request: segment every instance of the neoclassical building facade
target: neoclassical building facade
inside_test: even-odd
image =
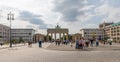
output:
[[[41,40],[45,41],[43,40],[45,40],[45,35],[39,33],[35,33],[37,34],[34,34],[33,39],[36,43],[37,42]]]
[[[54,38],[55,41],[57,39],[64,40],[65,36],[67,41],[68,39],[68,34],[69,30],[66,28],[62,28],[58,25],[54,28],[48,28],[47,31],[47,40],[49,41],[51,36],[52,40]],[[59,38],[57,38],[57,33],[58,35]]]
[[[72,35],[72,40],[80,40],[81,37],[82,39],[82,34],[78,33]]]

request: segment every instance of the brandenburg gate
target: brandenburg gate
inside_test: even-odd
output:
[[[64,40],[64,35],[65,37],[66,35],[66,40],[68,40],[68,29],[64,28],[62,28],[58,25],[54,28],[48,28],[47,31],[47,39],[49,42],[49,37],[50,35],[53,40],[53,34],[54,36],[54,40],[58,39],[56,38],[56,34],[59,34],[59,38],[60,40]],[[63,39],[61,39],[62,37]]]

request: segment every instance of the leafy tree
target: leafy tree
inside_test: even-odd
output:
[[[21,36],[19,39],[19,43],[25,42],[24,41],[22,37]]]
[[[69,40],[72,40],[72,35],[70,35],[68,36]]]
[[[49,36],[49,40],[52,40],[52,38],[53,37]]]
[[[66,40],[66,36],[65,35],[63,36],[64,40]]]
[[[16,44],[14,43],[17,43],[17,40],[13,39],[12,42],[12,43]]]

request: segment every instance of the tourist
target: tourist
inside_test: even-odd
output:
[[[105,40],[103,41],[105,46],[106,43]]]
[[[55,40],[55,44],[57,45],[58,44],[58,40]]]
[[[66,41],[64,40],[63,40],[63,41],[64,46]]]
[[[2,46],[3,44],[1,41],[0,45]]]
[[[110,45],[112,45],[112,41],[110,39],[109,44]]]
[[[41,49],[42,45],[42,40],[40,40],[39,42],[39,46]]]
[[[68,43],[68,40],[65,40],[65,45],[69,44]]]
[[[30,47],[30,42],[28,42],[28,47]]]
[[[32,42],[30,42],[30,47],[32,47]]]
[[[86,48],[85,47],[85,39],[82,39],[82,49]]]
[[[93,46],[93,39],[90,40],[91,46],[92,48]]]
[[[28,43],[28,47],[32,47],[32,42],[29,41]]]
[[[85,46],[88,47],[89,47],[89,40],[87,40],[89,39],[85,40]]]
[[[79,49],[79,40],[76,40],[76,44],[75,48],[78,49]]]
[[[61,42],[59,38],[58,41],[58,46],[59,46]]]
[[[74,41],[72,39],[70,43],[71,45],[69,46],[73,47],[73,45]]]
[[[99,41],[100,40],[96,39],[96,46],[99,46]]]
[[[84,45],[83,43],[83,39],[80,39],[79,41],[79,45],[80,49],[83,49]]]

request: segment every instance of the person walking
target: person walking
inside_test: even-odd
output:
[[[58,40],[55,40],[55,44],[58,45]]]
[[[65,45],[69,44],[68,43],[68,40],[65,40]]]
[[[61,41],[62,40],[58,39],[58,47],[60,45]]]
[[[109,45],[112,45],[112,40],[110,39],[109,41]]]
[[[73,47],[73,45],[74,41],[72,39],[70,42],[70,46]]]
[[[99,46],[99,41],[100,40],[96,39],[96,46]]]
[[[93,39],[90,40],[91,44],[91,47],[93,47]]]
[[[28,47],[32,47],[32,42],[29,41],[28,43]]]
[[[80,39],[79,41],[79,45],[80,49],[83,49],[83,45],[84,47],[83,43],[83,39]]]
[[[79,49],[79,40],[76,40],[76,43],[75,48],[78,49]]]
[[[42,46],[42,40],[41,40],[37,43],[39,43],[39,48],[43,47]]]
[[[89,47],[89,40],[87,40],[89,39],[85,40],[85,46],[88,47]]]

